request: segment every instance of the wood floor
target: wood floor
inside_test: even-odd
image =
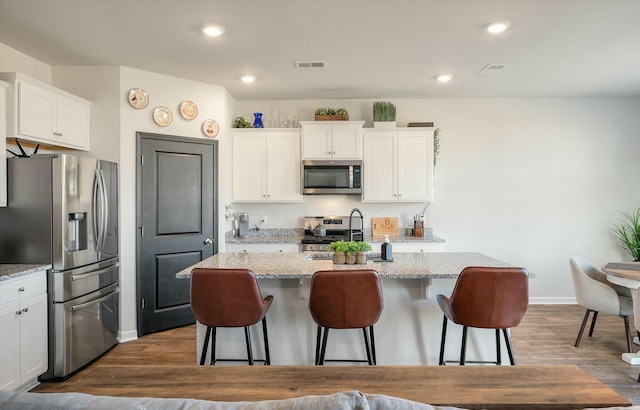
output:
[[[584,311],[579,305],[531,305],[521,324],[512,330],[511,337],[517,365],[557,365],[570,364],[578,366],[634,404],[640,405],[640,383],[636,382],[640,366],[631,366],[621,360],[621,353],[627,351],[622,318],[603,315],[599,317],[593,337],[584,336],[579,349],[573,346]],[[171,391],[171,397],[193,397],[189,389],[194,385],[187,383],[177,383],[170,375],[173,366],[194,365],[195,326],[188,326],[145,336],[135,341],[120,344],[93,364],[62,383],[44,383],[32,390],[38,392],[83,392],[83,386],[101,384],[103,393],[118,396],[130,395],[141,378],[155,375],[154,385],[157,390],[157,397],[166,397],[167,391]],[[148,368],[147,375],[131,372],[130,379],[113,383],[109,379],[109,367],[133,365]]]

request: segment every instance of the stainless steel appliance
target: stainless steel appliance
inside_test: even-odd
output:
[[[242,238],[246,238],[249,237],[249,217],[248,213],[244,212],[245,213],[240,213],[238,217],[238,236]]]
[[[301,251],[306,252],[327,252],[329,243],[341,240],[349,241],[349,216],[308,216],[304,218],[304,236],[301,242]],[[359,241],[363,241],[362,218],[352,218],[352,234],[353,240]],[[325,229],[316,229],[320,225]]]
[[[48,272],[49,368],[41,379],[63,379],[92,361],[116,345],[119,328],[119,267],[118,242],[117,163],[67,155],[33,155],[27,158],[13,158],[8,160],[8,208],[0,208],[0,263],[52,264],[52,269]]]
[[[318,194],[362,194],[362,160],[304,160],[302,163],[302,182],[303,194],[307,195]]]

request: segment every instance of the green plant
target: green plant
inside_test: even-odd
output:
[[[392,103],[388,101],[377,101],[373,103],[373,118],[375,122],[391,122],[396,121],[396,106]]]
[[[433,160],[434,164],[434,168],[437,162],[437,157],[439,153],[440,144],[439,142],[439,138],[440,128],[436,128],[434,131],[434,141],[433,139],[434,145],[434,155]]]
[[[364,252],[372,250],[371,245],[366,242],[362,241],[361,242],[355,241],[346,241],[340,240],[329,244],[328,249],[337,252],[342,252],[350,255],[355,254],[359,252]]]
[[[362,242],[355,242],[357,247],[357,252],[364,252],[371,251],[372,249],[371,245],[368,243],[364,241],[360,241]]]
[[[348,115],[348,110],[345,108],[319,108],[314,111],[315,115]]]
[[[253,128],[252,124],[244,119],[244,117],[240,116],[238,117],[236,117],[233,124],[233,128]]]
[[[616,234],[619,245],[632,256],[635,261],[640,261],[640,208],[631,213],[627,213],[621,212],[622,218],[619,225],[614,225],[614,231]]]

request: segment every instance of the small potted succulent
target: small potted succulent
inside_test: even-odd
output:
[[[345,264],[345,254],[348,249],[347,242],[341,240],[339,241],[333,242],[329,244],[328,249],[334,251],[333,260],[333,264]]]
[[[345,241],[342,240],[330,243],[327,249],[334,251],[333,260],[333,264],[366,264],[366,252],[372,250],[371,245],[363,241],[359,242],[355,241]]]
[[[366,264],[367,260],[367,252],[372,250],[372,248],[370,244],[364,241],[360,241],[362,242],[355,242],[357,247],[356,260],[355,264]]]
[[[348,112],[346,108],[319,108],[314,111],[316,121],[345,121],[349,120],[349,116]]]
[[[631,213],[622,213],[623,218],[620,221],[620,225],[614,225],[614,231],[617,237],[618,242],[621,247],[633,257],[634,261],[640,261],[640,208],[639,208]]]
[[[396,124],[396,105],[388,101],[375,101],[373,104],[373,112],[374,128],[395,128]]]

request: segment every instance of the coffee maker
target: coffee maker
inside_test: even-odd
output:
[[[246,238],[249,237],[249,216],[247,212],[243,212],[238,215],[238,228],[237,232],[238,236],[242,238]]]

